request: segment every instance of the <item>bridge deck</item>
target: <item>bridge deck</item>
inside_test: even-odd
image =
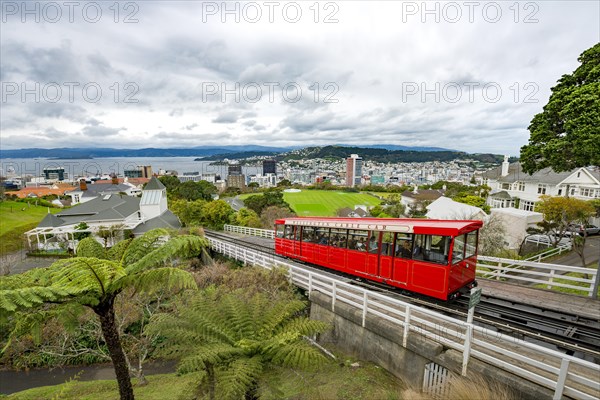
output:
[[[568,314],[577,315],[587,319],[600,320],[600,300],[587,297],[567,294],[549,290],[533,288],[509,283],[483,279],[478,279],[479,285],[482,289],[482,294],[491,296],[505,300],[526,304]]]

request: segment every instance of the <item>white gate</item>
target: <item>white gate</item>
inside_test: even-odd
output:
[[[432,362],[425,365],[423,385],[423,391],[436,399],[446,399],[450,390],[449,382],[451,375],[447,369],[435,363]]]

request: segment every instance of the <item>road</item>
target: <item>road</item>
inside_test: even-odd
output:
[[[597,263],[600,257],[600,235],[596,235],[587,237],[584,251],[586,263],[589,265],[591,263]],[[581,266],[581,260],[579,255],[574,251],[552,260],[551,263],[572,266]]]
[[[238,211],[245,206],[242,200],[237,196],[235,197],[228,197],[224,199],[235,211]]]

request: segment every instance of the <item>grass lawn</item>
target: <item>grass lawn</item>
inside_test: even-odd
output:
[[[10,201],[2,201],[0,205],[0,254],[4,254],[15,251],[20,249],[22,242],[22,234],[27,231],[35,227],[44,217],[48,212],[48,207],[36,206],[25,203]],[[50,208],[50,213],[56,213],[61,210],[57,208]]]
[[[284,199],[299,216],[335,216],[338,209],[348,207],[353,209],[357,205],[361,205],[374,206],[380,204],[380,200],[371,195],[363,193],[353,193],[337,191],[311,190],[301,190],[303,191],[292,193],[284,192]],[[244,194],[239,197],[243,200],[254,194]]]
[[[260,384],[260,398],[265,399],[290,399],[301,400],[324,399],[391,399],[400,399],[404,387],[401,382],[383,369],[372,364],[360,361],[360,368],[349,367],[353,360],[343,360],[329,361],[323,366],[310,372],[277,367],[267,371]],[[118,398],[117,382],[105,380],[84,382],[72,381],[61,385],[36,388],[8,395],[7,399],[30,400],[58,398],[63,399],[101,400]],[[170,399],[208,399],[206,395],[197,396],[194,385],[202,378],[198,372],[181,376],[174,374],[151,375],[147,377],[149,382],[148,386],[138,387],[134,386],[134,393],[137,399],[157,400]]]

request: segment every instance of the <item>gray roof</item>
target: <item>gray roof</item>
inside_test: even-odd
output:
[[[505,199],[509,200],[512,199],[512,198],[508,192],[504,190],[497,192],[493,193],[495,192],[490,193],[490,197],[497,199]]]
[[[114,193],[125,192],[131,189],[131,186],[123,184],[104,184],[88,184],[87,189],[83,191],[79,188],[78,188],[67,193],[82,193],[84,197],[97,196],[103,193]]]
[[[63,225],[65,221],[51,213],[48,213],[42,220],[38,225],[38,227],[42,228],[51,227],[57,227]]]
[[[113,195],[98,197],[87,202],[79,204],[56,215],[63,220],[63,225],[71,224],[83,221],[107,221],[123,219],[139,211],[140,198],[123,195]]]
[[[504,176],[501,176],[501,166],[485,172],[483,174],[483,178],[493,179],[503,183],[526,182],[542,183],[556,185],[563,181],[580,168],[577,168],[570,171],[557,173],[550,168],[545,168],[532,174],[528,174],[524,172],[519,161],[509,165],[508,175]],[[600,179],[600,173],[588,170],[596,179]]]
[[[146,185],[143,190],[160,190],[165,189],[165,187],[154,175]]]
[[[181,228],[181,224],[178,218],[170,210],[166,210],[163,214],[138,225],[133,231],[134,235],[142,234],[153,229],[158,228],[172,228],[177,229]]]
[[[401,195],[405,197],[412,198],[419,200],[435,200],[442,196],[443,196],[443,191],[438,190],[422,189],[418,189],[416,193],[410,190],[404,191]]]

